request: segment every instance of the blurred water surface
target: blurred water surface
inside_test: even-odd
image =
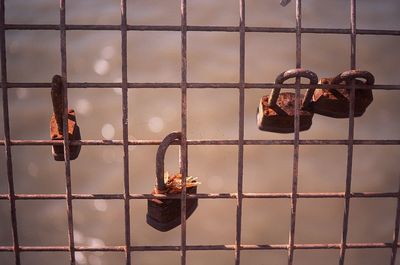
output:
[[[121,82],[121,37],[119,31],[67,31],[67,69],[69,82]],[[54,74],[59,74],[61,68],[59,32],[54,30],[22,31],[7,30],[6,34],[7,82],[49,82]],[[180,82],[180,32],[128,31],[128,82]],[[235,89],[188,89],[188,139],[238,139],[239,113],[239,92]],[[239,82],[239,34],[219,32],[188,32],[188,82]],[[180,130],[180,89],[131,89],[128,94],[129,112],[129,139],[161,139],[172,130]],[[122,139],[122,107],[121,88],[72,89],[68,92],[70,106],[76,110],[83,139]],[[123,193],[123,148],[119,146],[83,146],[79,158],[72,162],[72,193]],[[124,201],[98,200],[74,200],[73,204],[75,243],[80,246],[124,245]],[[290,192],[292,180],[293,146],[244,146],[244,192]],[[246,33],[245,82],[272,82],[280,72],[295,67],[295,35],[291,33]],[[53,160],[49,146],[12,146],[14,184],[16,193],[65,193],[64,164]],[[343,145],[300,146],[298,192],[344,192],[348,148]],[[65,201],[20,201],[16,202],[20,245],[26,246],[69,245]],[[290,227],[290,199],[243,199],[242,244],[287,244]],[[354,150],[352,191],[369,191],[396,192],[400,175],[398,146],[356,146]],[[189,146],[189,174],[200,178],[199,193],[237,192],[237,146]],[[48,139],[52,108],[49,88],[11,88],[9,92],[11,139]],[[343,199],[298,199],[295,243],[340,243],[344,204]],[[187,244],[235,244],[236,200],[200,200],[199,207],[187,223]],[[396,205],[395,198],[351,199],[348,242],[392,242]],[[336,34],[302,34],[302,67],[313,70],[321,77],[335,75],[350,68],[350,36]],[[398,69],[400,40],[398,36],[357,35],[357,67],[374,73],[377,84],[400,84],[400,77]],[[400,91],[374,91],[374,101],[363,116],[355,120],[355,139],[399,139]],[[128,0],[128,25],[180,25],[180,0]],[[212,25],[237,26],[239,22],[239,0],[187,0],[188,25]],[[66,0],[67,24],[120,24],[120,9],[118,0]],[[350,1],[303,0],[303,27],[350,28]],[[59,24],[59,1],[45,0],[6,0],[6,23]],[[396,0],[359,0],[357,4],[357,27],[365,29],[400,29],[400,3]],[[246,26],[295,27],[295,0],[283,9],[277,0],[248,0],[246,4]],[[156,146],[130,146],[129,151],[130,193],[149,193],[154,185]],[[133,200],[131,204],[131,237],[133,245],[180,245],[180,228],[162,234],[145,223],[146,200]],[[284,135],[262,132],[256,128],[255,111],[260,97],[271,91],[263,89],[248,89],[245,94],[245,139],[293,139],[293,134]],[[346,139],[348,135],[348,119],[332,119],[315,114],[312,129],[300,134],[300,139]],[[389,264],[391,249],[359,250],[351,249],[346,252],[346,264]],[[211,264],[216,265],[234,264],[234,251],[188,251],[187,265]],[[294,264],[338,264],[339,250],[296,250]],[[287,251],[241,251],[242,264],[287,264]],[[180,264],[180,252],[132,252],[132,264]],[[77,264],[124,264],[124,253],[76,252]],[[69,264],[68,253],[22,252],[22,264]],[[0,245],[12,245],[9,201],[0,201]],[[0,193],[8,193],[4,146],[0,146]],[[178,147],[169,148],[166,159],[166,169],[171,172],[178,171]],[[13,253],[0,252],[0,264],[14,264]],[[3,119],[0,123],[0,137],[4,140]]]

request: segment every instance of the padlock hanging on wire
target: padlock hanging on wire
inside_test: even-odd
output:
[[[181,224],[181,199],[148,199],[148,211],[146,216],[146,220],[149,225],[158,230],[163,232],[171,230]],[[166,151],[170,144],[176,140],[181,140],[181,132],[173,132],[165,137],[158,148],[156,158],[156,166],[157,186],[153,189],[152,194],[177,194],[181,193],[183,180],[182,179],[182,175],[178,174],[170,176],[164,174],[164,160]],[[186,199],[186,219],[189,218],[198,206],[198,198]],[[196,194],[198,182],[193,177],[188,177],[186,180],[186,190],[187,194]]]
[[[318,114],[335,118],[348,118],[350,115],[350,88],[336,89],[324,89],[326,88],[319,89],[317,88],[314,93],[312,104],[313,111]],[[373,85],[375,81],[374,77],[369,71],[354,70],[350,70],[342,73],[333,78],[322,78],[319,82],[319,84],[330,84],[335,85],[344,84],[350,86],[353,80],[355,85]],[[373,102],[373,96],[372,89],[355,89],[354,106],[354,117],[359,117],[363,115],[367,108]],[[365,79],[365,81],[358,80],[360,78]]]
[[[54,75],[52,79],[51,95],[53,107],[53,113],[50,120],[50,136],[52,140],[64,140],[63,133],[64,102],[64,93],[67,93],[66,89],[65,89],[62,77],[58,75]],[[67,129],[69,140],[81,140],[80,127],[77,125],[75,111],[72,109],[68,109],[68,118],[67,123],[68,129]],[[64,161],[64,149],[62,144],[60,145],[52,144],[52,155],[56,161]],[[71,145],[70,143],[69,148],[70,150],[69,155],[69,159],[72,160],[76,159],[80,153],[81,145]]]
[[[280,88],[274,88],[269,96],[264,96],[261,98],[257,112],[257,125],[260,130],[279,133],[294,133],[295,99],[295,93],[287,92],[280,93]],[[299,131],[308,130],[312,124],[313,113],[310,109],[310,104],[315,88],[309,88],[304,96],[300,94],[300,99],[302,103],[299,111],[300,123]],[[291,69],[278,75],[275,81],[275,84],[282,84],[287,80],[291,78],[302,77],[306,78],[310,80],[310,85],[316,85],[318,81],[317,75],[313,71],[302,69]]]

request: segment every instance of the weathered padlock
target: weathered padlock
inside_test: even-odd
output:
[[[322,89],[316,89],[313,96],[312,108],[315,113],[335,118],[349,118],[350,102],[350,89]],[[375,80],[373,75],[369,71],[350,70],[340,74],[333,78],[322,78],[319,82],[319,84],[343,84],[350,85],[352,80],[355,80],[355,85],[373,85]],[[354,117],[358,117],[362,115],[373,100],[373,94],[371,89],[355,89],[354,106]],[[366,80],[364,82],[356,78],[362,78]]]
[[[181,224],[181,199],[148,199],[148,210],[146,218],[149,225],[158,230],[163,232],[171,230]],[[181,140],[181,132],[173,132],[164,138],[158,149],[156,157],[156,165],[157,185],[151,194],[167,194],[167,187],[164,181],[164,161],[165,153],[169,145],[175,140]],[[186,199],[186,219],[189,218],[198,206],[198,198],[192,199]],[[186,188],[187,194],[197,194],[197,186]]]
[[[280,93],[280,88],[274,88],[270,96],[264,96],[261,98],[257,112],[257,125],[260,130],[281,133],[290,133],[294,132],[295,97],[295,93],[288,92]],[[313,112],[309,111],[311,101],[315,88],[309,88],[307,91],[305,96],[301,95],[302,102],[302,106],[299,111],[300,117],[300,126],[299,130],[302,131],[309,129],[312,124]],[[317,75],[313,72],[309,70],[299,69],[291,69],[278,75],[275,81],[275,84],[281,84],[289,78],[300,77],[308,78],[311,85],[316,85],[318,81]]]
[[[52,140],[63,140],[63,121],[64,105],[63,96],[66,92],[63,84],[63,80],[61,76],[55,75],[52,80],[51,99],[52,97],[53,109],[54,113],[52,114],[50,122],[50,136]],[[68,109],[68,134],[69,140],[81,140],[80,130],[76,122],[76,118],[75,113],[73,109]],[[53,156],[56,161],[64,161],[64,151],[63,145],[52,145],[52,152]],[[77,158],[80,152],[81,146],[79,145],[69,145],[70,149],[69,157],[71,161]]]

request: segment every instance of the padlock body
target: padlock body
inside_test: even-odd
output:
[[[260,130],[281,133],[293,133],[294,131],[295,100],[295,94],[288,92],[280,93],[277,102],[277,106],[272,108],[268,104],[269,96],[263,96],[260,101],[257,113],[257,125]],[[300,109],[299,112],[300,121],[300,125],[299,130],[302,131],[307,130],[311,127],[312,123],[313,113],[307,110]],[[302,94],[300,100],[302,100],[303,96]]]
[[[316,89],[314,93],[313,98],[312,108],[315,113],[326,116],[336,118],[348,118],[350,109],[350,90],[346,89]],[[354,108],[354,117],[359,117],[363,115],[367,108],[373,101],[373,95],[372,90],[366,89],[355,89]]]
[[[181,199],[152,199],[148,201],[148,210],[146,218],[147,223],[154,228],[158,230],[163,232],[168,231],[180,225],[181,223]],[[190,217],[193,212],[194,212],[198,205],[198,198],[194,199],[186,199],[186,219]],[[191,187],[187,189],[187,194],[197,194],[197,187]]]
[[[69,140],[81,140],[81,136],[79,127],[76,122],[76,116],[74,110],[70,109],[68,112],[68,132]],[[52,140],[64,140],[63,135],[59,133],[58,125],[57,124],[54,113],[53,114],[50,121],[50,136]],[[64,161],[64,151],[63,145],[52,145],[52,152],[53,156],[56,161]],[[70,153],[69,155],[71,161],[77,158],[79,154],[81,149],[81,145],[69,145],[70,149]]]

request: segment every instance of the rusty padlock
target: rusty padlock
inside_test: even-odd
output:
[[[335,118],[349,118],[350,102],[350,89],[322,89],[316,89],[313,96],[312,108],[315,113]],[[373,85],[375,80],[373,75],[369,71],[350,70],[340,74],[333,78],[322,78],[319,82],[319,84],[343,84],[350,85],[352,80],[355,80],[355,85]],[[354,117],[358,117],[362,116],[366,109],[373,101],[373,94],[371,89],[355,89],[354,108]],[[366,79],[362,81],[357,78]]]
[[[148,199],[148,210],[146,218],[149,225],[158,230],[163,232],[171,230],[181,224],[181,199]],[[157,185],[151,194],[168,194],[166,184],[164,181],[164,159],[166,150],[173,141],[177,140],[181,140],[181,132],[173,132],[164,138],[158,149],[156,157],[156,165]],[[198,199],[186,199],[186,219],[189,218],[198,206]],[[197,186],[186,188],[187,194],[197,194]]]
[[[294,133],[295,96],[295,93],[288,92],[280,93],[280,88],[274,88],[269,97],[265,95],[261,98],[257,112],[257,125],[260,130],[281,133]],[[307,91],[305,96],[301,95],[302,105],[300,111],[300,131],[308,130],[312,124],[313,112],[309,111],[311,101],[315,88],[309,88]],[[299,69],[291,69],[278,75],[275,81],[275,84],[283,84],[288,78],[302,77],[310,79],[310,84],[316,85],[318,81],[317,75],[313,72],[309,70]]]
[[[61,76],[55,75],[52,80],[51,99],[52,97],[53,109],[54,113],[52,114],[50,122],[50,136],[52,140],[63,140],[63,121],[64,105],[63,96],[66,92],[63,84],[63,80]],[[76,118],[75,113],[73,109],[68,109],[68,134],[69,140],[81,140],[80,130],[76,122]],[[52,152],[53,156],[56,161],[64,161],[64,151],[63,145],[52,145]],[[70,145],[70,150],[69,157],[71,161],[77,158],[80,152],[81,146],[79,145]]]

